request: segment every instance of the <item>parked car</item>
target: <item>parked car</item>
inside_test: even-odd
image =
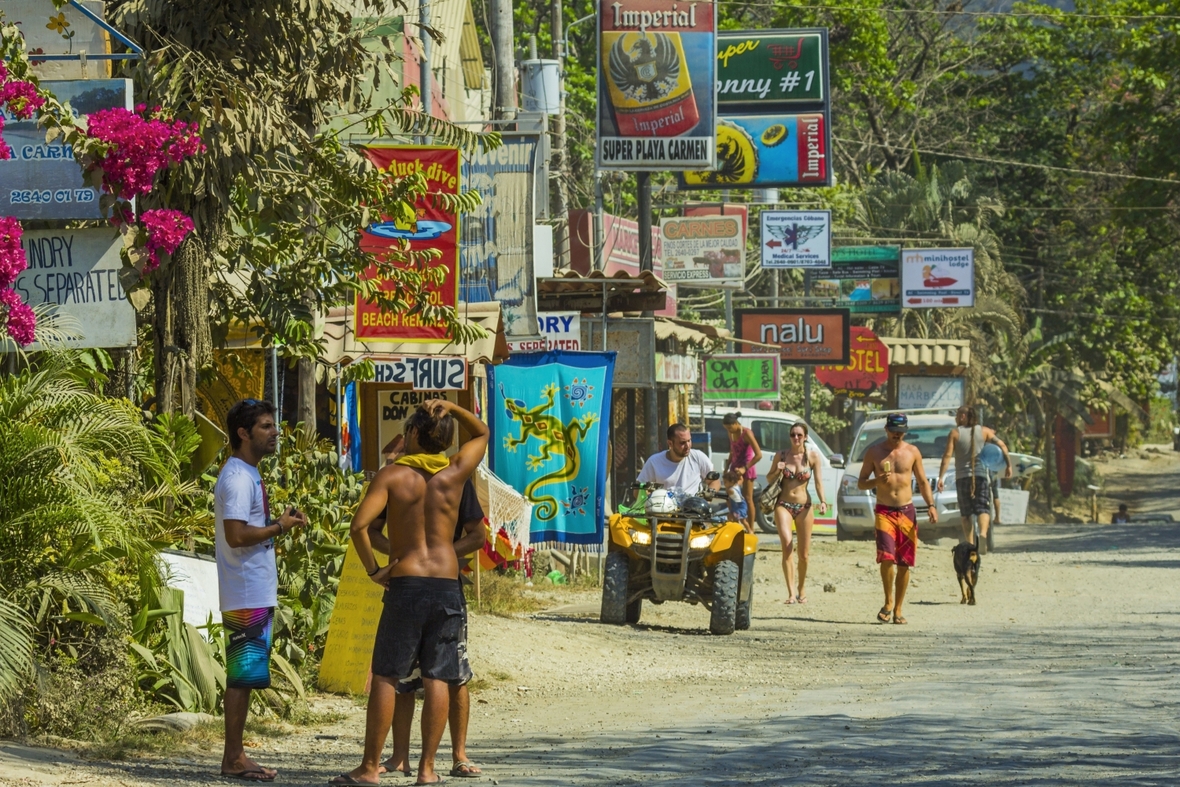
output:
[[[937,492],[938,471],[951,431],[955,426],[955,410],[905,410],[909,418],[909,431],[905,440],[916,446],[921,453],[925,474],[931,485],[939,521],[933,532],[930,531],[928,508],[918,493],[916,478],[914,482],[914,502],[917,512],[920,534],[930,538],[961,534],[953,461],[948,469],[943,493]],[[857,483],[865,454],[872,445],[885,439],[885,417],[890,411],[877,411],[869,414],[854,438],[847,465],[837,491],[837,522],[836,531],[838,540],[871,539],[874,535],[875,492],[871,490],[857,490]]]
[[[759,477],[755,482],[755,507],[756,521],[760,529],[768,533],[776,533],[772,512],[762,511],[757,499],[765,485],[774,451],[790,448],[790,426],[804,419],[794,414],[776,411],[743,410],[739,422],[752,430],[763,452],[763,459],[755,466]],[[843,455],[833,452],[823,439],[809,428],[808,449],[819,451],[823,465],[822,476],[825,492],[824,499],[830,504],[825,516],[815,515],[815,532],[834,533],[836,524],[834,505],[836,498],[836,489],[843,466]],[[730,449],[729,436],[721,421],[726,413],[736,411],[731,407],[718,408],[706,406],[705,415],[706,426],[710,435],[713,466],[719,472],[724,472]],[[813,501],[819,503],[814,480],[809,484]]]

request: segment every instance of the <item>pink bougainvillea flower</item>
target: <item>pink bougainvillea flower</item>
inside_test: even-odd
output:
[[[140,222],[147,232],[148,239],[146,245],[149,260],[144,269],[145,273],[156,269],[160,263],[158,253],[162,251],[170,255],[174,253],[186,237],[194,228],[192,219],[180,211],[168,209],[146,210],[140,217]]]
[[[0,218],[0,288],[7,288],[12,286],[17,276],[27,268],[27,262],[25,253],[21,244],[22,230],[21,226],[15,218]]]
[[[0,84],[0,103],[4,103],[13,115],[22,120],[30,118],[37,109],[44,105],[45,99],[39,95],[36,88],[32,83],[21,80],[14,80]]]
[[[34,341],[36,320],[33,310],[25,303],[21,299],[14,289],[2,289],[0,293],[0,302],[5,308],[6,312],[7,332],[20,346],[26,346]]]
[[[196,125],[177,121],[170,121],[147,113],[141,104],[136,113],[120,108],[104,109],[89,115],[88,135],[109,145],[106,155],[95,164],[103,170],[106,190],[128,200],[150,192],[157,174],[160,170],[205,150]]]

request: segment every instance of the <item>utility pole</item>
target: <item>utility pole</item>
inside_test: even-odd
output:
[[[558,62],[559,110],[555,119],[553,153],[551,165],[555,187],[553,208],[560,234],[555,240],[555,254],[559,267],[564,267],[567,262],[565,251],[568,247],[569,220],[568,215],[569,206],[567,185],[568,177],[566,169],[567,156],[566,145],[566,100],[564,56],[563,7],[561,0],[551,0],[551,34],[554,50],[554,57]]]
[[[495,61],[493,65],[493,77],[494,97],[493,118],[504,120],[513,120],[516,116],[515,65],[513,9],[511,0],[492,0],[493,54]]]
[[[640,271],[653,271],[652,212],[650,172],[636,172],[638,191],[638,220]],[[653,382],[653,387],[645,393],[646,404],[645,421],[647,441],[647,453],[652,454],[658,451],[659,441],[657,433],[659,423],[658,400],[658,390]],[[644,311],[643,317],[654,317],[654,312]]]
[[[804,419],[809,425],[811,422],[811,406],[812,402],[811,389],[811,380],[813,371],[813,367],[809,365],[804,367],[803,395],[804,397]],[[805,270],[804,276],[805,282],[805,297],[804,304],[806,308],[810,306],[812,280]]]
[[[432,111],[431,89],[430,48],[430,37],[427,31],[430,25],[428,0],[419,0],[419,12],[420,42],[422,50],[420,65],[420,82],[422,109],[424,115],[429,116]]]

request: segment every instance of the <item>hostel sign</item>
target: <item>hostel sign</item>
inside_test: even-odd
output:
[[[850,344],[849,363],[845,365],[818,365],[815,370],[816,379],[838,395],[845,395],[851,398],[864,398],[885,385],[889,378],[888,350],[882,341],[868,328],[855,326],[850,329]]]
[[[598,4],[598,102],[596,162],[599,168],[630,171],[655,171],[701,169],[714,166],[716,149],[716,8],[713,2],[690,2],[667,0],[617,0]]]

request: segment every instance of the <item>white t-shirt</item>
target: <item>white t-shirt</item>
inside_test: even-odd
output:
[[[707,473],[713,472],[712,462],[704,453],[692,448],[684,460],[676,462],[670,460],[666,451],[653,455],[647,459],[638,477],[639,482],[650,483],[661,483],[665,489],[685,495],[695,495],[700,489]]]
[[[235,457],[231,457],[222,468],[214,492],[215,498],[216,552],[221,610],[253,609],[277,606],[277,569],[272,539],[253,546],[238,548],[231,548],[225,540],[224,520],[229,519],[240,520],[252,527],[266,527],[269,519],[266,494],[257,468]]]

